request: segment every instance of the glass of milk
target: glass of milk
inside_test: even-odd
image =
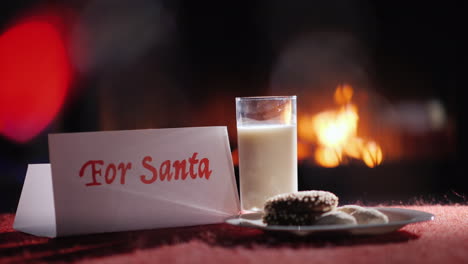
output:
[[[242,210],[251,211],[261,211],[267,199],[275,195],[288,192],[294,192],[298,191],[297,176],[297,139],[296,116],[296,96],[269,96],[265,97],[236,97],[236,110],[239,154],[240,186],[240,193]]]

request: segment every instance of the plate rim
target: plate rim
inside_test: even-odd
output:
[[[364,224],[354,225],[350,224],[332,225],[312,225],[300,226],[260,225],[252,223],[246,225],[230,223],[233,220],[239,220],[243,215],[262,214],[262,212],[251,212],[232,216],[224,220],[224,222],[230,225],[267,230],[278,231],[307,231],[314,232],[339,231],[354,230],[378,228],[384,228],[401,226],[400,227],[410,224],[429,221],[433,221],[435,218],[434,214],[423,211],[411,209],[394,207],[364,207],[375,209],[381,211],[389,211],[397,213],[409,214],[413,214],[409,220],[402,220],[381,224]]]

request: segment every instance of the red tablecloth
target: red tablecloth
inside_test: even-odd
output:
[[[456,205],[449,206],[431,205],[429,206],[413,206],[403,207],[429,212],[436,215],[435,221],[408,225],[396,232],[384,235],[368,237],[357,236],[321,237],[313,236],[301,237],[268,233],[259,230],[229,226],[225,224],[201,226],[103,234],[53,239],[41,238],[17,232],[12,229],[14,214],[0,214],[0,263],[44,262],[125,263],[264,263],[272,264],[277,263],[412,263],[468,263],[468,206]]]

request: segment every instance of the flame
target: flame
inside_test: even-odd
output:
[[[357,131],[357,124],[359,117],[358,117],[356,108],[352,107],[347,107],[337,111],[328,111],[317,114],[312,120],[313,124],[313,128],[317,137],[319,143],[325,146],[335,148],[340,148],[345,145],[350,139],[356,135]]]
[[[372,168],[378,165],[382,162],[383,156],[381,148],[374,142],[368,142],[362,154],[362,158],[365,163],[367,166]]]
[[[330,168],[335,167],[339,165],[342,157],[342,153],[339,152],[332,148],[326,147],[318,147],[316,150],[315,155],[315,159],[317,163],[324,167],[326,167]]]
[[[314,154],[315,161],[320,165],[324,167],[335,167],[339,165],[347,158],[361,159],[368,167],[374,167],[380,164],[383,159],[383,153],[381,148],[375,141],[367,141],[357,136],[359,118],[357,106],[351,102],[353,91],[352,87],[348,85],[338,86],[334,94],[334,101],[340,106],[335,110],[323,111],[311,117],[302,117],[299,122],[298,134],[300,139],[309,142],[316,141],[318,146]]]

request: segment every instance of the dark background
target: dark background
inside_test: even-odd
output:
[[[458,82],[464,68],[458,48],[463,31],[457,19],[458,8],[453,1],[433,2],[387,1],[160,1],[67,1],[5,1],[0,4],[0,33],[29,12],[45,8],[59,10],[67,23],[71,57],[89,56],[91,63],[75,63],[76,76],[62,111],[48,128],[29,142],[20,144],[0,136],[0,210],[14,212],[28,163],[48,162],[47,133],[190,126],[228,125],[232,148],[236,148],[234,97],[275,94],[305,94],[304,98],[312,98],[334,88],[337,83],[344,81],[363,87],[363,91],[391,106],[407,101],[419,103],[435,99],[443,105],[447,116],[446,126],[435,132],[409,132],[400,137],[406,154],[372,169],[356,164],[350,164],[331,169],[321,168],[309,162],[301,162],[299,167],[300,189],[326,189],[336,192],[344,202],[385,203],[424,201],[429,202],[466,202],[465,196],[468,192],[465,169],[462,158],[464,152],[463,99]],[[311,47],[303,58],[309,58],[304,67],[314,69],[312,81],[306,78],[308,73],[282,69],[281,62],[293,44],[305,39],[305,47]],[[75,36],[76,24],[87,28],[95,51],[84,55],[75,51],[81,40]],[[124,28],[106,39],[100,35],[118,27]]]

